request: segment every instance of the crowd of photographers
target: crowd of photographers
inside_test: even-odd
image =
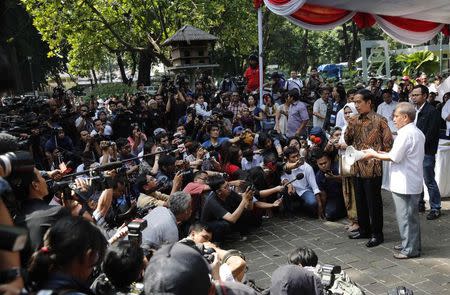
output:
[[[394,83],[389,82],[383,92],[377,80],[371,82],[370,89],[352,89],[346,92],[342,84],[327,86],[314,69],[304,82],[293,71],[289,80],[274,72],[261,106],[258,94],[241,80],[227,77],[217,89],[210,76],[202,76],[190,90],[186,78],[178,75],[174,81],[164,76],[156,96],[148,96],[140,85],[136,94],[91,99],[85,102],[69,93],[58,91],[49,99],[3,99],[2,128],[5,132],[0,135],[1,193],[1,217],[10,242],[2,242],[0,291],[9,294],[29,293],[52,294],[148,294],[168,293],[179,294],[253,294],[260,292],[275,294],[322,294],[324,287],[332,288],[331,276],[341,274],[333,267],[317,267],[317,258],[311,249],[297,249],[289,258],[289,266],[282,266],[273,273],[271,289],[263,291],[247,280],[245,256],[239,251],[221,249],[227,241],[240,240],[274,214],[290,215],[299,213],[332,221],[349,217],[348,232],[358,231],[354,189],[348,177],[341,176],[338,157],[346,147],[343,137],[348,118],[357,112],[352,101],[355,93],[363,94],[373,100],[376,107],[403,96],[393,90]],[[359,289],[345,276],[341,283],[357,294]],[[253,60],[247,79],[256,74]]]

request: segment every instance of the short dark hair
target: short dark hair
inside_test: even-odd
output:
[[[220,175],[213,175],[208,178],[208,184],[212,191],[216,191],[216,190],[220,189],[221,186],[225,183],[225,179]]]
[[[143,258],[144,256],[143,249],[137,245],[129,241],[121,241],[116,244],[109,247],[102,264],[102,268],[110,282],[119,289],[126,288],[132,283],[138,280],[143,267]]]
[[[198,222],[197,222],[193,224],[189,227],[189,233],[194,232],[200,232],[204,230],[209,233],[212,233],[212,229],[205,224]]]
[[[293,97],[294,101],[298,101],[300,98],[299,90],[295,88],[288,91],[288,96],[289,96]]]
[[[116,144],[117,148],[119,151],[125,146],[130,143],[129,142],[126,138],[121,137],[116,140]]]
[[[299,150],[296,147],[290,146],[289,145],[283,153],[284,157],[289,158],[289,156],[293,155],[294,154],[299,154]]]
[[[316,254],[312,249],[305,247],[299,247],[291,252],[288,256],[288,263],[291,264],[296,265],[300,265],[304,267],[309,266],[314,267],[316,266],[318,262],[318,258]]]
[[[419,89],[420,87],[421,91],[421,94],[425,94],[428,98],[429,92],[429,91],[428,87],[427,87],[423,85],[420,84],[413,87],[415,88],[412,89]]]
[[[391,96],[392,96],[392,90],[388,89],[383,89],[381,93],[381,95],[388,94]]]
[[[220,131],[220,129],[219,125],[215,123],[212,123],[208,125],[207,128],[207,132],[209,133],[213,127],[215,127],[219,129]]]
[[[367,89],[361,89],[356,92],[356,95],[360,95],[362,96],[364,101],[366,102],[370,100],[373,105],[375,98],[373,93]]]
[[[167,167],[173,165],[175,165],[176,159],[176,158],[170,155],[161,155],[158,161],[158,165],[161,167]]]
[[[357,90],[353,88],[348,90],[346,96],[347,94],[347,97],[351,95],[356,93],[357,91]]]

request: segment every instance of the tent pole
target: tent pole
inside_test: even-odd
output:
[[[259,103],[261,107],[263,104],[263,85],[264,81],[263,64],[263,23],[262,4],[258,9],[257,11],[258,15],[258,46],[259,68]]]

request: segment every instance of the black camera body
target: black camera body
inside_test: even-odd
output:
[[[130,241],[130,242],[134,243],[139,246],[141,245],[142,241],[142,232],[147,226],[147,220],[143,219],[135,219],[129,223],[127,227],[128,227],[128,237]]]
[[[341,266],[325,264],[326,265],[322,265],[321,272],[321,280],[322,284],[325,289],[328,289],[332,287],[335,279],[336,274],[339,274],[341,271]]]
[[[201,255],[208,261],[209,265],[210,264],[214,262],[214,254],[216,251],[212,248],[203,247]]]

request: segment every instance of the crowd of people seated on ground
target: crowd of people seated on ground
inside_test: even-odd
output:
[[[397,102],[409,100],[414,103],[413,85],[407,76],[399,83],[371,78],[367,88],[360,84],[348,90],[340,83],[328,86],[313,69],[309,78],[303,82],[294,71],[286,81],[278,72],[271,76],[270,91],[263,94],[263,104],[259,104],[259,94],[252,89],[222,85],[217,93],[210,78],[197,81],[192,91],[185,85],[176,86],[163,83],[155,96],[150,96],[138,89],[137,93],[101,98],[93,97],[84,103],[72,95],[55,96],[27,114],[29,132],[13,133],[17,138],[4,134],[0,137],[1,154],[25,148],[32,154],[35,168],[27,173],[12,174],[5,178],[16,198],[14,204],[5,202],[16,225],[29,229],[29,242],[20,255],[23,268],[28,269],[27,287],[31,290],[56,290],[58,294],[114,294],[138,292],[140,287],[147,294],[170,292],[177,294],[207,294],[213,290],[230,290],[228,294],[252,294],[256,291],[239,283],[247,282],[245,257],[237,250],[222,250],[227,241],[245,240],[247,235],[274,215],[285,217],[300,215],[334,221],[348,218],[347,231],[358,234],[359,224],[353,171],[343,171],[342,156],[347,147],[349,122],[358,114],[358,107],[354,102],[355,96],[363,97],[386,123],[393,135],[396,131],[391,119]],[[306,287],[320,295],[320,280],[295,266],[275,271],[272,282],[271,294],[280,294],[281,282],[295,273],[299,290]],[[435,120],[439,126],[449,121],[448,93],[439,104],[430,93],[427,104],[441,111],[443,121]],[[131,239],[130,222],[136,218],[144,225]],[[71,173],[76,173],[67,186],[62,183]],[[18,137],[28,140],[26,147],[19,146]],[[439,217],[440,207],[431,208],[435,218]],[[10,109],[8,116],[20,115],[19,110]],[[419,83],[426,86],[426,77],[420,75]]]

